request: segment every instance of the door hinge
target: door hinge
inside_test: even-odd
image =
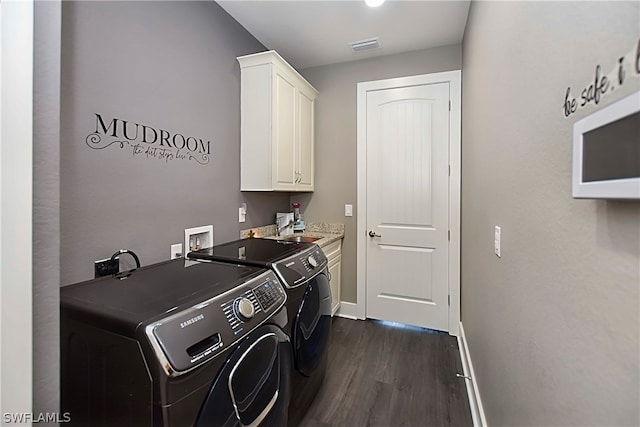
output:
[[[449,111],[451,111],[451,102],[449,99]]]
[[[449,178],[451,176],[451,172],[450,174],[451,170],[451,166],[449,164],[448,168],[448,172]]]
[[[448,239],[450,242],[451,233],[449,229],[448,232]]]
[[[451,303],[450,305],[451,301],[451,297],[452,296],[448,295],[448,304],[450,307]]]

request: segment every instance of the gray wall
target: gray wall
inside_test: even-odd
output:
[[[61,207],[61,281],[63,285],[93,278],[93,261],[108,257],[121,247],[136,251],[144,265],[168,259],[171,244],[184,242],[184,228],[214,224],[214,244],[237,238],[240,229],[273,222],[275,212],[289,207],[289,194],[256,195],[239,193],[239,105],[240,93],[238,56],[266,49],[214,2],[82,2],[63,2],[62,54]],[[201,165],[192,160],[175,159],[168,161],[143,155],[133,155],[133,148],[127,143],[122,149],[117,143],[102,149],[91,149],[84,139],[96,130],[96,113],[100,114],[108,125],[113,118],[130,121],[131,136],[135,133],[134,122],[211,142],[211,156],[208,164]],[[238,224],[238,207],[244,201],[249,209],[246,224]],[[127,256],[122,258],[122,268],[133,268],[133,261]],[[103,141],[124,140],[121,129],[117,138],[102,137]]]
[[[301,73],[320,93],[316,103],[315,178],[315,193],[291,196],[291,202],[300,201],[307,222],[345,223],[345,228],[342,255],[342,279],[341,300],[356,303],[356,271],[357,187],[356,159],[357,143],[357,83],[368,81],[461,69],[461,45],[455,45],[326,66],[304,69]],[[344,204],[353,204],[353,217],[344,217]]]
[[[620,202],[600,200],[578,200],[571,198],[572,125],[576,120],[639,88],[640,77],[629,67],[625,83],[603,97],[598,107],[590,105],[566,119],[561,110],[568,85],[576,95],[593,81],[596,64],[601,64],[605,74],[614,69],[619,57],[635,49],[639,38],[640,2],[472,2],[463,48],[462,229],[462,318],[489,425],[639,425],[639,364],[640,202]],[[502,259],[493,254],[493,226],[502,225]]]
[[[39,1],[34,3],[34,55],[33,160],[33,331],[33,413],[57,412],[59,408],[59,297],[60,275],[60,89],[61,45],[61,1]]]

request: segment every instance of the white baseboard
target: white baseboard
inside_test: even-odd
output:
[[[358,320],[357,311],[357,304],[348,302],[341,302],[338,311],[336,312],[336,316],[347,318],[355,320]]]
[[[463,370],[465,376],[471,378],[465,380],[467,391],[474,427],[487,427],[486,419],[473,367],[468,347],[462,322],[460,322],[459,329],[458,342]]]

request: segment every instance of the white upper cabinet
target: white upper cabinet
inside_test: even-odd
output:
[[[274,51],[270,51],[238,57],[241,70],[241,191],[314,191],[314,118],[315,102],[318,92]]]

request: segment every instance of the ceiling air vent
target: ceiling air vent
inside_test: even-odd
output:
[[[356,52],[367,50],[380,48],[379,39],[377,37],[369,39],[349,43],[353,51]]]

